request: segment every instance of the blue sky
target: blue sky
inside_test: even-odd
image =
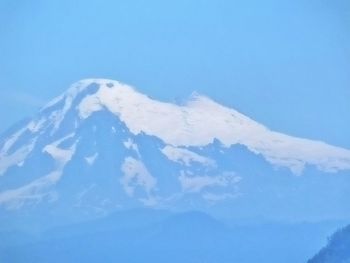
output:
[[[83,78],[96,77],[116,79],[135,86],[141,91],[155,98],[168,101],[183,101],[194,91],[207,95],[224,104],[236,109],[273,129],[293,135],[322,140],[345,147],[350,148],[350,2],[346,0],[288,0],[192,1],[130,0],[126,1],[98,0],[35,0],[0,0],[0,132],[25,116],[30,116],[44,103],[63,92],[71,83]]]

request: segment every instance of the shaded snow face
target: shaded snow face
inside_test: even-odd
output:
[[[305,167],[310,167],[326,173],[350,170],[350,151],[321,142],[298,138],[275,132],[234,110],[221,105],[203,96],[195,95],[184,106],[154,100],[138,92],[133,88],[113,80],[97,79],[87,79],[74,84],[68,91],[51,102],[39,112],[37,116],[0,140],[0,206],[12,209],[18,209],[28,204],[37,204],[44,201],[51,202],[62,200],[80,207],[87,203],[91,209],[99,210],[140,205],[156,207],[166,207],[185,206],[184,203],[211,205],[224,202],[230,202],[245,195],[249,191],[261,191],[255,181],[250,181],[242,174],[250,172],[250,166],[256,166],[260,173],[274,174],[275,167],[290,171],[293,175],[302,175]],[[236,147],[244,147],[243,151],[237,154]],[[249,156],[248,160],[239,159],[240,155]]]

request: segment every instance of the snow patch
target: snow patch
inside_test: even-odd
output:
[[[9,209],[18,209],[22,207],[25,203],[29,202],[33,202],[38,203],[45,199],[51,202],[57,200],[57,196],[53,192],[48,189],[56,184],[61,178],[63,174],[63,170],[65,166],[71,159],[75,153],[76,143],[72,145],[69,149],[62,149],[58,147],[65,140],[74,136],[75,135],[71,134],[51,144],[44,147],[43,152],[45,152],[52,156],[52,157],[56,162],[56,167],[53,172],[52,172],[47,175],[35,180],[28,184],[19,188],[8,190],[0,193],[0,204],[4,205]],[[15,164],[21,163],[20,161],[16,161]]]
[[[97,153],[93,154],[92,156],[86,157],[85,158],[86,161],[90,166],[93,165],[99,154]]]
[[[133,140],[129,138],[128,140],[123,142],[124,145],[127,149],[135,151],[138,155],[139,157],[140,155],[139,150],[137,144],[135,144]]]
[[[242,179],[233,173],[226,173],[222,175],[214,176],[210,176],[206,175],[202,176],[189,176],[183,171],[182,170],[180,177],[179,175],[179,180],[182,188],[184,192],[192,193],[196,193],[201,192],[204,188],[213,187],[227,187],[237,183]]]
[[[69,162],[75,153],[76,143],[70,148],[68,149],[63,149],[58,147],[62,142],[70,138],[74,137],[74,134],[71,134],[51,144],[47,145],[43,148],[43,152],[48,154],[52,156],[53,160],[54,158],[58,165],[58,167],[63,168],[67,162]]]
[[[0,175],[2,175],[11,167],[15,165],[17,165],[24,162],[27,157],[32,151],[34,148],[37,139],[33,139],[29,144],[24,146],[20,148],[12,154],[8,155],[4,152],[5,153],[0,153]]]
[[[85,79],[87,80],[82,80],[72,85],[71,86],[66,93],[56,98],[46,105],[42,110],[42,111],[54,105],[59,102],[59,101],[64,100],[64,105],[62,109],[56,111],[51,114],[49,119],[50,119],[53,125],[53,130],[52,128],[51,135],[52,135],[58,130],[61,124],[69,110],[73,107],[73,103],[78,94],[85,90],[87,87],[94,83],[95,82],[91,79]],[[93,109],[96,110],[100,110],[100,108],[98,109]]]
[[[45,199],[46,199],[50,202],[57,200],[57,195],[53,192],[48,190],[48,188],[57,182],[62,175],[61,171],[55,171],[28,184],[19,188],[11,190],[3,191],[5,192],[0,193],[0,203],[9,209],[12,210],[20,209],[23,205],[29,202],[38,203]]]
[[[28,124],[27,128],[31,133],[36,133],[42,129],[43,128],[46,121],[46,119],[42,118],[37,121],[33,121]]]
[[[122,185],[124,190],[130,197],[134,196],[135,188],[140,187],[146,192],[147,196],[151,196],[152,192],[156,189],[157,179],[152,176],[147,169],[144,164],[140,161],[131,157],[127,157],[122,165],[121,169],[124,174],[120,181],[121,185]]]
[[[213,167],[216,165],[215,161],[209,158],[207,158],[196,153],[183,148],[175,147],[169,145],[164,147],[161,151],[168,159],[174,162],[175,162],[189,166],[193,163],[199,163],[203,165]]]

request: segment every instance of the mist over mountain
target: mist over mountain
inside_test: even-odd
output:
[[[350,150],[318,141],[290,136],[270,129],[233,109],[224,106],[202,95],[193,94],[186,103],[180,104],[157,101],[120,82],[104,79],[86,79],[73,84],[65,93],[50,102],[31,118],[15,125],[0,137],[0,228],[2,235],[1,255],[9,260],[20,250],[23,257],[16,256],[19,262],[47,262],[50,253],[61,256],[56,258],[58,262],[77,260],[95,262],[100,253],[110,256],[105,262],[130,259],[131,251],[142,250],[138,263],[143,258],[156,262],[164,262],[166,258],[159,255],[165,251],[177,262],[200,262],[205,259],[215,263],[221,257],[220,262],[254,262],[280,245],[281,251],[265,262],[302,262],[311,256],[322,243],[325,237],[350,218],[350,205],[346,197],[350,189]],[[250,245],[256,249],[256,255],[247,256]],[[175,256],[176,251],[187,252],[189,257]],[[91,247],[100,251],[84,254]],[[73,254],[72,259],[62,252],[68,250]],[[288,251],[294,251],[296,256],[287,258]],[[213,251],[209,249],[218,244],[219,250]],[[313,232],[311,240],[304,236]],[[84,244],[79,251],[75,244]],[[271,233],[270,244],[265,243]],[[166,248],[160,245],[168,242]],[[97,246],[103,243],[108,247]]]
[[[203,96],[194,94],[186,104],[180,105],[156,101],[119,82],[101,79],[88,79],[76,83],[65,93],[52,101],[30,120],[15,126],[2,136],[0,142],[0,206],[7,211],[17,211],[23,209],[39,209],[43,207],[61,215],[75,211],[104,214],[114,210],[138,207],[168,208],[179,210],[194,208],[209,210],[221,209],[223,214],[226,206],[245,217],[261,216],[274,218],[278,215],[286,218],[290,216],[281,203],[288,202],[293,215],[297,217],[300,209],[305,210],[304,219],[316,218],[328,213],[337,218],[344,218],[350,210],[342,199],[350,188],[347,177],[350,167],[350,151],[321,142],[294,137],[275,132],[232,109],[223,106]],[[250,211],[249,206],[262,197],[265,203],[255,204],[262,211]],[[337,192],[327,190],[331,187],[338,187]],[[294,202],[303,201],[299,208]],[[270,206],[275,206],[272,212],[268,210]],[[323,197],[322,206],[318,205]]]
[[[0,233],[0,256],[6,262],[98,262],[102,261],[107,262],[172,262],[240,262],[244,263],[263,262],[276,263],[283,262],[290,263],[305,262],[314,255],[317,250],[325,244],[325,237],[331,234],[342,222],[298,223],[294,224],[284,223],[275,223],[224,222],[205,213],[197,211],[181,213],[172,213],[163,210],[145,209],[138,209],[114,213],[99,219],[51,228],[41,232],[9,231]]]

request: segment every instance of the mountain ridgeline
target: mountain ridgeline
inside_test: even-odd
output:
[[[17,262],[54,262],[50,255],[57,255],[57,262],[95,262],[93,254],[83,252],[93,247],[109,257],[103,262],[133,262],[128,256],[133,251],[143,251],[135,262],[144,262],[142,258],[152,262],[171,262],[163,257],[153,258],[153,251],[162,251],[176,262],[258,262],[304,262],[323,246],[325,237],[346,223],[338,219],[350,218],[350,204],[346,198],[350,190],[350,150],[318,141],[290,136],[270,129],[233,109],[223,106],[207,97],[195,94],[185,103],[180,105],[153,99],[122,83],[104,79],[86,79],[73,84],[67,91],[44,106],[36,115],[13,126],[0,137],[0,256],[10,262],[15,258]],[[277,246],[281,250],[275,256],[264,260],[264,255],[271,254]],[[216,243],[222,250],[210,250]],[[177,255],[182,250],[188,257]],[[77,248],[75,244],[82,244],[83,250]],[[103,247],[97,244],[109,244]]]
[[[24,209],[47,210],[63,217],[75,214],[107,214],[116,210],[144,207],[181,210],[192,209],[213,210],[226,215],[228,211],[242,217],[252,217],[256,216],[289,218],[305,212],[304,219],[315,218],[327,213],[344,217],[350,213],[349,205],[343,199],[349,190],[350,151],[321,142],[293,137],[273,131],[232,109],[223,106],[203,96],[195,95],[184,106],[156,101],[128,86],[112,80],[88,79],[76,83],[66,92],[42,108],[38,114],[28,121],[16,125],[0,138],[0,206],[3,211],[16,212]],[[338,191],[326,191],[330,186],[338,187]],[[321,192],[323,200],[318,198]],[[290,206],[286,210],[285,202]],[[303,202],[303,207],[297,204]]]

